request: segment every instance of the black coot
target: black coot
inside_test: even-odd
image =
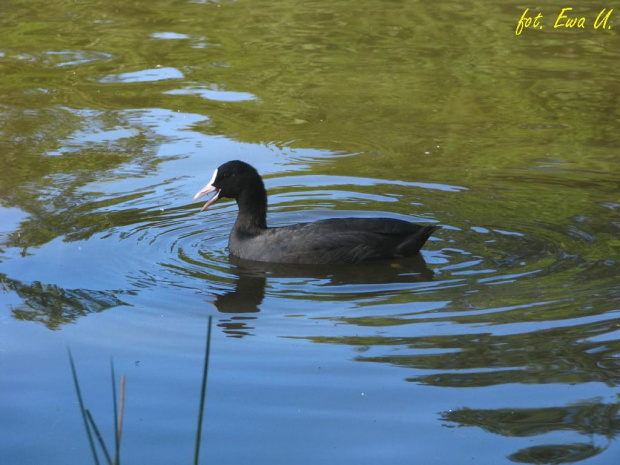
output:
[[[194,196],[194,200],[213,192],[214,196],[203,206],[203,211],[222,197],[234,198],[238,204],[239,212],[229,238],[229,252],[242,259],[277,263],[318,264],[357,263],[383,259],[401,258],[417,254],[432,233],[441,226],[424,226],[393,218],[341,218],[322,220],[310,223],[302,223],[284,227],[268,228],[266,222],[267,196],[262,179],[254,167],[244,162],[235,160],[227,162],[216,169],[210,182]]]

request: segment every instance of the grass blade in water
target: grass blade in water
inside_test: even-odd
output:
[[[203,414],[205,401],[206,391],[209,360],[211,336],[212,316],[208,316],[208,322],[206,344],[202,383],[201,392],[201,397],[199,409],[198,422],[197,429],[194,461],[194,465],[198,465],[201,435]]]
[[[85,412],[88,419],[91,425],[102,450],[103,450],[105,456],[108,464],[112,465],[112,461],[104,441],[98,428],[89,410],[86,408]]]
[[[123,421],[124,415],[125,393],[125,386],[126,376],[122,374],[121,379],[120,406],[119,407],[118,422],[116,427],[117,429],[117,453],[120,454],[120,450],[122,434]]]
[[[83,418],[84,424],[95,463],[96,465],[100,465],[96,450],[90,429],[86,411],[83,401],[73,358],[70,349],[68,349],[68,354],[71,366],[72,374],[80,408]]]
[[[113,396],[114,424],[115,434],[115,452],[114,465],[120,465],[120,439],[119,435],[118,414],[117,399],[115,377],[114,363],[111,358],[111,373]]]

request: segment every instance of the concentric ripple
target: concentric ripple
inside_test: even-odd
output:
[[[587,234],[580,234],[572,224],[563,229],[555,225],[531,224],[511,230],[478,226],[460,227],[448,224],[430,239],[421,256],[412,259],[367,264],[362,266],[322,267],[247,263],[230,256],[227,251],[228,236],[237,215],[237,208],[233,201],[221,201],[203,213],[194,205],[146,211],[136,216],[135,222],[113,230],[122,243],[131,242],[146,255],[158,257],[155,262],[141,261],[139,267],[128,272],[128,281],[139,290],[153,286],[189,289],[203,295],[218,308],[225,299],[227,312],[259,311],[264,298],[271,298],[271,306],[281,306],[301,311],[314,301],[337,301],[358,311],[381,304],[399,314],[401,307],[414,305],[421,300],[430,301],[429,311],[444,313],[447,321],[453,319],[498,322],[498,318],[510,320],[518,312],[521,322],[561,319],[562,309],[569,305],[575,305],[588,315],[593,307],[599,313],[610,307],[604,303],[607,296],[601,296],[601,305],[592,306],[591,288],[609,285],[611,281],[603,277],[595,283],[583,280],[584,273],[591,275],[605,269],[617,273],[616,262],[592,262],[587,255]],[[376,180],[322,176],[300,179],[286,176],[267,180],[271,194],[269,223],[275,226],[341,216],[387,216],[425,223],[436,221],[423,215],[415,217],[389,212],[391,204],[402,202],[402,196],[390,193],[401,184]],[[412,184],[409,189],[423,189],[427,197],[434,192],[439,196],[464,194],[458,187]],[[382,186],[378,194],[362,191],[365,185]],[[364,202],[373,209],[365,211],[346,209]],[[489,301],[498,303],[495,308],[489,308]],[[356,191],[345,189],[354,185],[358,186]],[[572,288],[567,298],[566,287]]]

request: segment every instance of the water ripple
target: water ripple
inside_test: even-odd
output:
[[[196,204],[157,209],[140,208],[111,220],[115,225],[106,232],[144,255],[157,256],[156,263],[143,262],[127,274],[128,281],[138,289],[161,288],[188,288],[228,312],[260,311],[264,299],[291,306],[291,311],[305,313],[307,304],[314,301],[336,301],[342,303],[337,318],[342,317],[343,307],[358,311],[380,305],[401,324],[411,322],[411,318],[397,317],[400,305],[408,308],[421,300],[437,314],[428,321],[494,325],[493,332],[504,332],[499,325],[517,322],[522,325],[508,331],[529,332],[525,324],[566,320],[566,307],[577,306],[586,318],[604,312],[618,302],[608,301],[606,305],[587,306],[585,297],[605,301],[611,281],[606,272],[596,280],[583,280],[584,274],[595,275],[603,266],[617,272],[616,262],[592,263],[583,253],[591,235],[574,225],[563,227],[538,223],[503,229],[481,225],[464,229],[448,224],[429,241],[421,256],[412,259],[350,267],[316,267],[247,263],[230,256],[227,251],[228,236],[237,214],[234,202],[221,202],[202,214]],[[402,202],[401,196],[392,194],[393,185],[456,194],[464,191],[456,186],[443,186],[349,177],[313,176],[282,176],[266,179],[271,192],[269,223],[279,225],[342,216],[386,216],[423,222],[433,221],[423,216],[409,216],[377,210],[377,206]],[[386,185],[381,195],[363,193],[364,186]],[[373,210],[343,210],[347,203],[373,205]],[[330,317],[330,309],[313,310],[316,317]],[[601,296],[591,295],[593,286],[601,290]],[[446,302],[438,308],[431,305],[434,301]],[[347,318],[347,322],[357,326],[361,322]],[[152,200],[141,198],[134,205]],[[566,297],[566,287],[571,287],[570,297]],[[347,190],[347,186],[356,186],[356,190]]]

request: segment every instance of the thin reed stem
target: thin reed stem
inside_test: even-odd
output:
[[[122,374],[121,379],[121,383],[120,402],[118,419],[117,428],[117,438],[118,450],[117,452],[120,456],[120,452],[122,433],[124,413],[125,397],[126,376]]]
[[[68,347],[68,354],[69,358],[75,387],[80,409],[83,419],[89,442],[95,463],[96,465],[100,465],[99,461],[87,418],[86,410],[84,406],[83,400],[74,362],[70,349]]]
[[[198,465],[201,437],[203,415],[206,395],[207,379],[209,364],[212,320],[212,316],[208,316],[208,320],[207,333],[205,354],[202,383],[201,392],[201,397],[199,409],[198,421],[196,437],[194,465]]]
[[[86,415],[92,427],[96,437],[104,454],[109,465],[113,465],[112,464],[111,458],[104,441],[91,413],[87,408],[86,411]]]
[[[120,453],[119,446],[120,438],[119,440],[118,421],[118,415],[117,398],[115,376],[114,363],[111,358],[111,377],[112,381],[113,401],[114,420],[115,440],[115,452],[114,465],[120,465]]]

